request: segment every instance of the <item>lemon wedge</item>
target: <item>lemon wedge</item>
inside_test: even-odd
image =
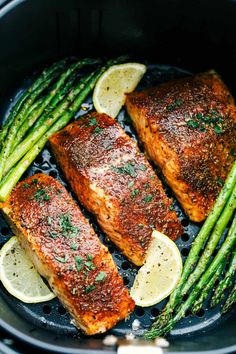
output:
[[[18,238],[14,236],[7,242],[4,245],[0,251],[0,279],[2,283],[8,292],[15,297],[20,300],[26,303],[37,303],[50,300],[54,298],[55,296],[44,282],[32,263],[26,255],[24,250],[21,247],[19,243]]]
[[[93,95],[93,103],[96,110],[100,113],[105,113],[111,117],[115,118],[118,114],[121,108],[125,102],[125,94],[133,91],[136,87],[142,78],[146,70],[146,66],[142,64],[138,63],[126,63],[124,64],[114,65],[104,72],[99,79],[96,84]]]
[[[152,234],[152,240],[146,256],[145,263],[140,269],[137,275],[136,275],[134,283],[131,289],[130,294],[137,306],[146,307],[151,306],[158,303],[171,294],[178,284],[182,273],[182,261],[180,253],[175,243],[165,235],[155,230]]]

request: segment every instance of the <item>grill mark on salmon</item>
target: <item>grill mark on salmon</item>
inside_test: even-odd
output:
[[[127,111],[150,159],[159,167],[186,213],[192,221],[201,222],[207,217],[234,161],[236,148],[236,111],[233,98],[227,88],[216,73],[212,71],[206,73],[171,81],[154,88],[147,89],[140,92],[134,92],[127,95],[126,102]]]
[[[136,144],[123,130],[115,120],[104,114],[99,114],[94,112],[81,118],[50,138],[50,143],[55,157],[66,176],[81,203],[91,212],[96,215],[98,222],[103,230],[122,252],[136,265],[142,265],[151,239],[151,235],[154,228],[166,234],[174,241],[182,232],[182,226],[171,206],[172,200],[167,197],[158,178],[145,157],[139,150]]]
[[[88,335],[104,332],[112,327],[119,321],[125,318],[134,308],[134,302],[130,297],[116,266],[107,248],[101,244],[96,234],[75,203],[61,184],[51,177],[43,174],[37,174],[18,184],[5,203],[1,205],[3,213],[11,225],[14,232],[18,235],[21,244],[32,260],[41,275],[47,279],[52,289],[75,320],[75,324],[79,327]]]

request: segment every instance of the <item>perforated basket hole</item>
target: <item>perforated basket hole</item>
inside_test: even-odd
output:
[[[44,314],[48,315],[51,314],[52,310],[51,306],[49,305],[44,305],[42,309]]]
[[[181,237],[182,241],[186,242],[189,241],[190,237],[187,233],[183,233]]]

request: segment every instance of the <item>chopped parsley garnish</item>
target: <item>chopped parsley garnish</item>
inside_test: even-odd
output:
[[[172,203],[169,207],[169,210],[172,211],[174,210],[174,205]]]
[[[48,215],[47,221],[48,225],[52,225],[52,218],[49,216]]]
[[[49,231],[49,235],[50,237],[55,239],[56,237],[57,239],[58,235],[56,232]]]
[[[111,150],[113,148],[112,145],[108,145],[105,149],[106,150]]]
[[[102,132],[103,129],[99,127],[96,127],[93,131],[94,134],[98,134]]]
[[[170,104],[169,104],[166,106],[167,110],[173,111],[171,110],[173,110],[177,107],[180,107],[182,105],[183,101],[180,99],[176,99]]]
[[[86,265],[85,266],[90,270],[94,270],[95,268],[95,267],[92,261],[87,261],[83,263]]]
[[[88,293],[95,289],[95,285],[91,284],[93,285],[90,285],[86,286],[85,291],[85,293]]]
[[[186,125],[191,128],[196,129],[201,132],[205,132],[207,127],[212,127],[215,133],[217,134],[221,134],[222,132],[222,128],[220,124],[224,121],[220,113],[214,110],[210,110],[206,115],[200,112],[194,115],[190,119],[186,121]]]
[[[131,162],[127,162],[124,166],[120,167],[112,166],[112,168],[115,172],[129,175],[132,177],[136,177],[137,175],[137,174],[133,165]]]
[[[100,282],[105,281],[107,276],[106,272],[102,271],[100,272],[99,273],[96,277],[95,280],[96,282]]]
[[[216,182],[219,186],[223,186],[224,185],[224,181],[219,177],[216,177]]]
[[[72,224],[71,221],[71,216],[69,212],[66,214],[61,214],[60,216],[59,223],[62,231],[62,235],[66,237],[68,236],[68,237],[72,238],[77,236],[77,235],[80,231],[80,229]]]
[[[140,170],[145,171],[146,170],[146,166],[143,164],[142,163],[139,167]]]
[[[139,193],[139,189],[134,189],[133,191],[132,189],[131,196],[133,197],[138,195]]]
[[[97,121],[95,117],[93,117],[89,120],[88,125],[88,126],[92,126],[97,125],[98,122]]]
[[[37,184],[38,183],[38,179],[34,179],[33,178],[32,183]]]
[[[145,226],[142,224],[138,224],[139,227],[142,228]]]
[[[28,188],[29,186],[29,184],[28,183],[24,183],[23,186],[23,188]]]
[[[144,185],[145,189],[148,189],[150,185],[148,184],[150,183],[145,183]]]
[[[150,177],[153,181],[155,179],[155,175],[151,175]]]
[[[63,257],[55,256],[54,258],[61,263],[66,263],[68,259],[68,256],[66,255]]]
[[[87,256],[87,260],[92,261],[93,260],[93,256],[88,254]]]
[[[42,203],[43,201],[47,201],[50,200],[50,196],[47,193],[45,189],[40,189],[36,191],[34,195],[34,199],[39,203],[40,203],[40,206],[44,205]]]
[[[57,189],[57,191],[59,194],[63,191],[61,189]]]
[[[75,243],[71,244],[71,247],[70,248],[75,251],[78,249],[78,245]]]
[[[83,264],[83,259],[79,256],[76,256],[74,257],[75,261],[76,269],[79,273],[81,271]]]
[[[153,198],[153,196],[151,194],[149,195],[142,200],[146,203],[150,202]]]
[[[129,181],[131,182],[128,182],[127,186],[129,187],[127,188],[131,188],[134,184],[134,181]]]

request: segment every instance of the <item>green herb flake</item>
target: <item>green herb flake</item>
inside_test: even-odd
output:
[[[112,166],[112,168],[115,172],[129,175],[132,177],[136,177],[137,175],[137,174],[134,167],[134,163],[130,162],[127,162],[124,166],[120,167]]]
[[[188,120],[186,123],[188,127],[194,128],[195,129],[199,127],[199,123],[196,121],[192,120]]]
[[[38,182],[38,178],[37,180],[36,178],[32,180],[32,182],[33,184],[37,184]]]
[[[89,120],[88,125],[89,126],[93,126],[98,124],[98,123],[95,117],[93,117]]]
[[[49,201],[50,199],[50,197],[47,193],[43,198],[44,201]]]
[[[143,224],[139,224],[137,225],[141,228],[144,228],[144,225]]]
[[[150,177],[153,181],[155,179],[155,175],[151,175]]]
[[[98,127],[96,127],[93,131],[94,134],[99,134],[104,130],[102,128]]]
[[[95,280],[96,282],[100,282],[105,281],[107,276],[106,272],[102,271],[100,272],[99,273],[96,277]]]
[[[134,197],[138,195],[139,193],[139,189],[135,189],[131,192],[131,196]]]
[[[91,284],[93,285],[90,285],[86,286],[85,291],[85,293],[88,293],[95,289],[95,285]]]
[[[140,170],[145,171],[146,170],[146,166],[143,164],[142,163],[139,167]]]
[[[48,225],[52,225],[52,218],[49,216],[48,215],[47,221]]]
[[[69,212],[68,213],[60,215],[59,223],[61,228],[62,234],[63,236],[73,238],[77,236],[77,235],[80,231],[80,229],[72,224],[71,221],[71,216]]]
[[[216,183],[220,186],[222,187],[224,185],[224,181],[219,177],[216,177]]]
[[[81,271],[83,264],[83,259],[79,256],[76,256],[74,257],[75,261],[76,269],[79,273]]]
[[[68,258],[66,254],[64,257],[55,256],[54,258],[56,258],[54,259],[61,263],[66,263],[68,260]]]
[[[29,184],[28,183],[24,183],[23,186],[23,188],[28,188],[29,186]]]
[[[90,261],[94,260],[93,259],[93,256],[89,254],[87,256],[87,260]]]
[[[127,188],[131,188],[134,184],[134,181],[129,181],[131,182],[128,182],[127,186],[129,187]]]
[[[58,194],[62,193],[62,190],[61,189],[57,189]]]
[[[75,243],[72,243],[70,247],[72,250],[77,251],[78,247],[79,246]]]
[[[174,211],[174,205],[172,203],[169,207],[170,212],[171,211]]]
[[[183,101],[180,99],[175,99],[174,104],[175,102],[176,107],[177,105],[178,107],[182,105]]]
[[[148,184],[150,183],[145,183],[144,186],[145,189],[148,189],[150,185]]]
[[[216,124],[215,126],[214,124],[214,132],[217,134],[221,134],[222,133],[222,129],[221,126],[220,126]]]
[[[55,232],[49,231],[49,236],[54,239],[58,237],[58,234]]]
[[[83,263],[86,265],[85,266],[90,270],[94,270],[95,268],[95,267],[92,261],[87,261]]]
[[[150,202],[153,198],[153,196],[151,194],[149,195],[142,200],[146,203]]]
[[[104,149],[108,151],[112,149],[113,148],[112,145],[109,145]]]

